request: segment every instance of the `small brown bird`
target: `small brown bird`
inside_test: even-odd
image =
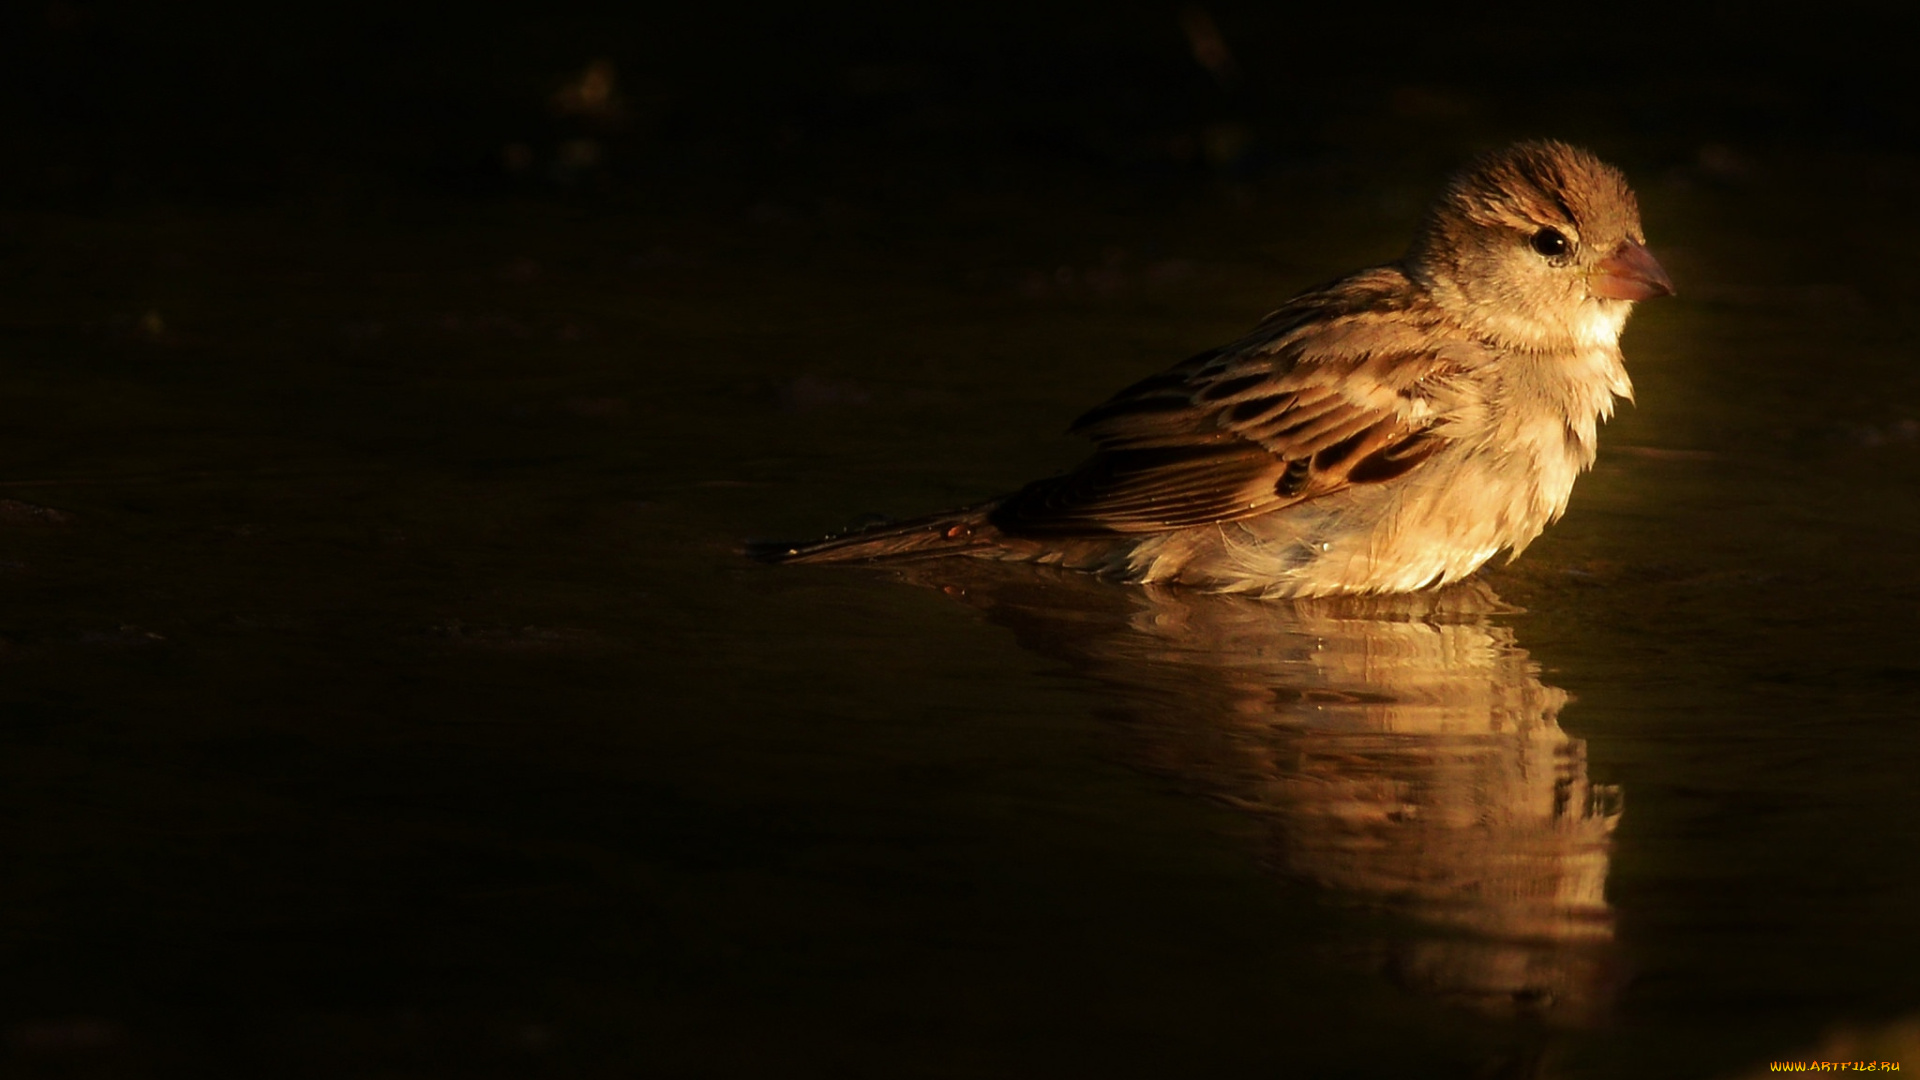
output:
[[[759,550],[774,562],[840,562],[958,555],[1059,565],[1137,582],[1166,582],[1268,597],[1411,591],[1463,579],[1503,549],[1517,555],[1565,510],[1576,476],[1594,462],[1598,424],[1632,391],[1617,342],[1633,302],[1672,293],[1672,281],[1646,248],[1635,198],[1620,171],[1567,144],[1534,140],[1488,154],[1457,173],[1428,211],[1407,255],[1296,296],[1244,337],[1128,387],[1074,423],[1098,448],[1080,467],[982,505],[862,532]]]

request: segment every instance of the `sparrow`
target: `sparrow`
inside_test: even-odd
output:
[[[761,546],[755,554],[777,563],[880,561],[952,555],[1057,565],[1137,583],[1169,583],[1268,598],[1410,592],[1458,581],[1504,550],[1516,557],[1565,510],[1576,478],[1595,461],[1598,426],[1633,390],[1617,343],[1634,302],[1673,293],[1672,281],[1646,247],[1637,202],[1622,173],[1584,150],[1556,141],[1526,141],[1480,156],[1451,177],[1426,213],[1405,256],[1296,295],[1244,336],[1126,387],[1072,424],[1096,449],[1079,467],[981,505],[810,542]]]

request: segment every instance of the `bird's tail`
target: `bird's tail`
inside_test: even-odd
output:
[[[989,504],[797,543],[749,543],[747,554],[763,561],[779,564],[831,563],[904,559],[985,552],[998,547],[998,531],[988,522]]]

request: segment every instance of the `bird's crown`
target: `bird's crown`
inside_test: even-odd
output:
[[[1644,243],[1636,198],[1620,171],[1583,150],[1555,140],[1525,141],[1482,155],[1454,175],[1430,211],[1428,231],[1466,224],[1530,230],[1549,226],[1572,229],[1602,244],[1628,239]]]

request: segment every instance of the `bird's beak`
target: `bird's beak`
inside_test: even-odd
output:
[[[1659,263],[1643,245],[1627,239],[1610,255],[1600,261],[1589,279],[1590,292],[1595,297],[1633,301],[1643,300],[1675,293],[1673,283]]]

